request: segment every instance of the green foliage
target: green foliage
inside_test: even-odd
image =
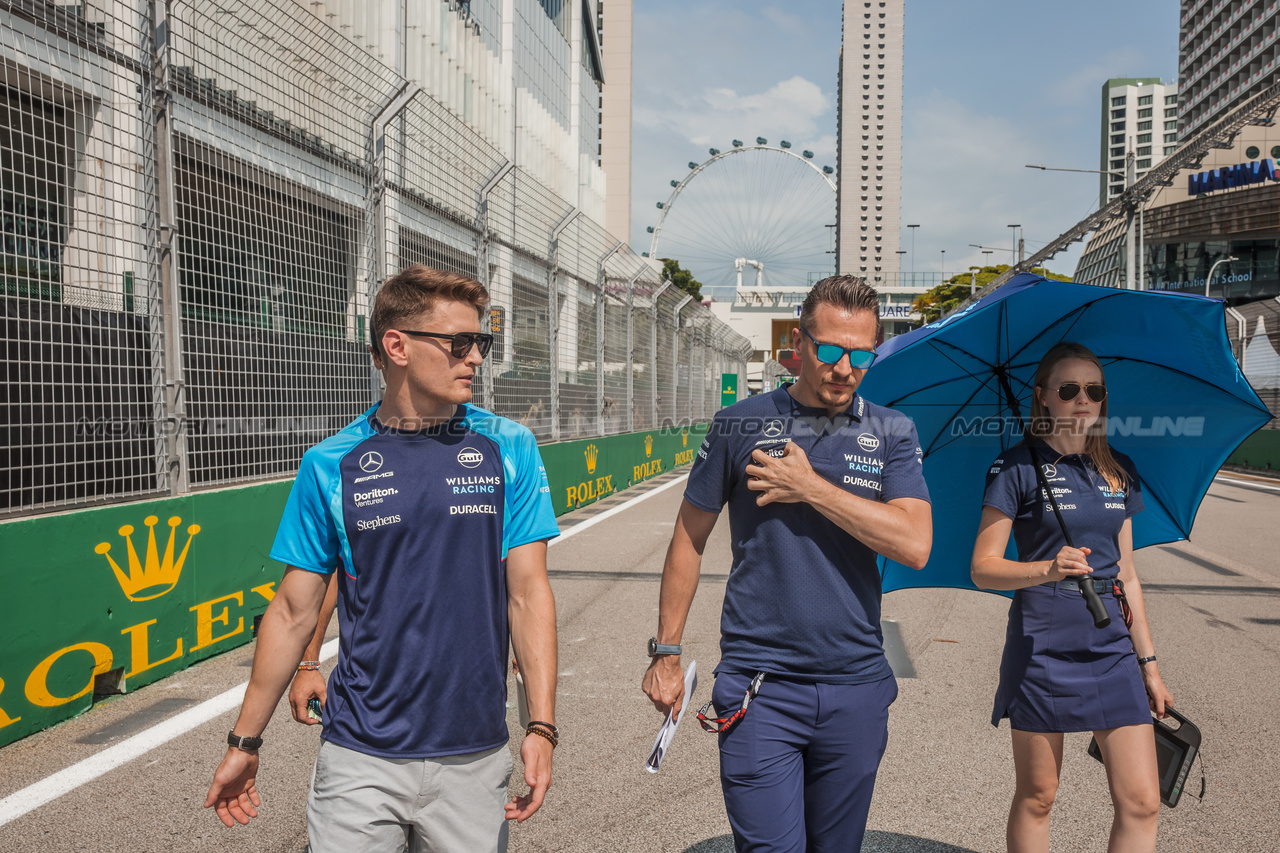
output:
[[[663,281],[671,282],[673,286],[692,296],[695,301],[702,301],[701,288],[701,283],[695,279],[690,271],[682,268],[677,260],[664,258],[661,277]]]
[[[970,268],[971,272],[966,272],[955,275],[916,298],[911,307],[922,315],[922,323],[927,324],[936,321],[943,315],[958,308],[971,295],[971,286],[978,291],[1011,267],[1006,264]],[[1046,268],[1036,268],[1029,271],[1051,280],[1070,281],[1071,277],[1051,272]]]

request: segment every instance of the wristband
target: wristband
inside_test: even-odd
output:
[[[526,729],[526,737],[530,734],[535,734],[546,739],[551,743],[553,750],[558,746],[558,732],[549,731],[545,727],[549,724],[535,722],[531,722]]]
[[[1155,655],[1150,655],[1152,656],[1138,658],[1138,662],[1140,666],[1144,666],[1149,663],[1155,662],[1157,659]]]
[[[232,730],[228,735],[227,741],[228,745],[249,752],[256,752],[262,746],[262,737],[237,736]]]
[[[320,666],[320,661],[302,661],[298,666],[298,671],[318,671]]]

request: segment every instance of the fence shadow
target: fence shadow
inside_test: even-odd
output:
[[[969,848],[960,847],[931,839],[891,832],[867,831],[862,848],[862,853],[977,853]],[[686,849],[683,853],[735,853],[731,834],[703,840]]]

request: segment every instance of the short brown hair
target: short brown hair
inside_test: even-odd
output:
[[[847,275],[835,275],[820,280],[810,291],[802,304],[799,321],[800,328],[811,330],[814,312],[820,304],[830,304],[840,309],[851,312],[866,310],[872,312],[879,328],[879,305],[878,292],[859,277]]]
[[[482,284],[461,274],[439,270],[420,264],[415,264],[388,278],[376,294],[371,315],[371,335],[374,352],[379,358],[384,358],[381,341],[385,332],[432,310],[438,300],[463,302],[473,305],[481,317],[489,304],[489,293]]]

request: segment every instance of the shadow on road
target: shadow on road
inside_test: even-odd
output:
[[[865,836],[861,853],[976,853],[970,849],[960,847],[930,839],[890,832],[868,831]],[[730,834],[702,841],[686,849],[683,853],[734,853],[733,839]]]

